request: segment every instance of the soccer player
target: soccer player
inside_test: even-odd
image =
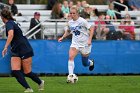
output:
[[[15,22],[12,16],[11,12],[5,9],[1,11],[1,18],[4,23],[5,23],[7,39],[6,43],[2,52],[2,56],[4,57],[7,52],[8,46],[12,45],[11,46],[11,67],[13,76],[17,79],[17,80],[25,89],[24,93],[25,92],[33,92],[33,91],[26,81],[24,75],[30,78],[39,85],[39,90],[43,90],[44,88],[44,80],[40,80],[36,74],[31,71],[32,57],[34,55],[33,50],[26,37],[24,36],[23,35],[21,30],[17,23]],[[23,71],[20,70],[23,69]]]
[[[68,22],[68,27],[67,29],[69,30],[65,31],[65,32],[62,37],[58,39],[58,42],[60,42],[66,37],[70,34],[72,33],[72,42],[70,47],[69,54],[68,67],[69,75],[72,74],[74,74],[74,59],[78,53],[79,52],[80,52],[82,56],[82,60],[83,66],[87,67],[88,65],[91,72],[94,68],[94,61],[89,59],[89,55],[91,51],[92,38],[93,36],[94,30],[93,26],[90,25],[86,20],[79,16],[78,11],[76,7],[72,7],[70,10],[70,14],[72,19]]]

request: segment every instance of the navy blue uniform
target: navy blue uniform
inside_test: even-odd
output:
[[[26,37],[24,35],[23,37],[22,31],[16,22],[12,20],[9,20],[6,24],[6,34],[8,37],[8,32],[9,30],[13,30],[14,32],[14,36],[12,41],[11,42],[11,49],[12,57],[19,57],[23,59],[25,59],[29,57],[32,57],[34,55],[33,50]]]

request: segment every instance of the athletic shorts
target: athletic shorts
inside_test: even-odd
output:
[[[21,57],[19,58],[24,59],[34,56],[33,50],[31,46],[27,44],[21,44],[15,47],[12,47],[11,50],[11,56],[14,57]]]
[[[76,48],[81,54],[89,54],[91,51],[91,47],[93,46],[89,45],[91,46],[86,46],[80,47],[75,44],[71,44],[70,48],[71,47],[72,47]]]

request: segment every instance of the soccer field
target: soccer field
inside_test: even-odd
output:
[[[53,76],[47,77],[47,76],[45,77],[39,77],[44,80],[45,80],[45,90],[43,91],[38,91],[38,87],[36,83],[35,83],[31,80],[28,78],[27,80],[32,88],[33,88],[34,92],[35,93],[139,93],[140,91],[140,76],[78,76],[79,79],[77,83],[75,84],[67,84],[66,81],[66,76]],[[15,79],[16,78],[10,77],[0,77],[0,93],[23,93],[24,89],[24,88],[19,85]]]

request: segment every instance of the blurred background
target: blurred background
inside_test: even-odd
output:
[[[32,4],[45,4],[46,3],[47,5],[48,0],[15,0],[15,3],[20,4],[30,3],[29,2]],[[108,4],[108,1],[110,0],[85,0],[90,4],[94,4],[98,5],[102,4],[105,5],[103,4]],[[7,3],[7,0],[1,0],[5,3]],[[61,2],[64,0],[57,0]],[[76,2],[77,0],[73,0],[73,2]],[[83,0],[78,0],[80,1],[81,1]]]

